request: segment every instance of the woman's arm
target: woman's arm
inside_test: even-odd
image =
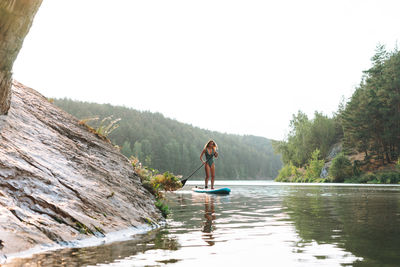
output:
[[[203,161],[203,156],[205,152],[205,149],[203,149],[202,153],[201,151],[200,159],[204,165],[205,161]]]

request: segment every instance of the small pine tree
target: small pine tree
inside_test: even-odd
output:
[[[309,160],[309,164],[306,168],[305,177],[308,178],[319,178],[323,167],[324,165],[324,160],[319,160],[320,154],[320,150],[316,148],[312,154],[312,157],[310,161]]]
[[[133,152],[132,154],[131,146],[129,141],[125,141],[123,144],[123,145],[121,149],[121,153],[125,155],[127,157],[128,157],[132,156]]]

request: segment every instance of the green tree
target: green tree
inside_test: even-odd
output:
[[[134,144],[133,150],[132,151],[133,155],[141,161],[145,160],[144,159],[144,156],[142,152],[142,144],[138,141],[137,140]]]
[[[400,149],[400,55],[399,51],[387,52],[384,46],[379,45],[376,50],[375,54],[372,58],[372,67],[364,72],[364,76],[360,85],[356,90],[342,113],[345,144],[347,147],[362,151],[368,156],[368,152],[372,152],[383,164],[392,162],[392,160],[398,158]]]
[[[306,167],[305,176],[307,178],[319,178],[321,173],[321,171],[324,166],[324,160],[321,160],[320,157],[320,151],[321,150],[317,149],[312,153],[312,156],[310,160],[309,159],[309,163]]]
[[[335,182],[343,182],[345,178],[350,178],[353,174],[352,169],[352,165],[349,159],[342,153],[339,153],[333,160],[331,165],[329,169],[329,177],[330,175],[332,181]]]
[[[321,113],[315,111],[313,120],[308,119],[307,115],[300,111],[299,111],[297,115],[293,115],[293,118],[290,123],[290,131],[286,141],[279,141],[273,142],[273,147],[276,152],[281,154],[284,164],[291,162],[296,166],[303,167],[309,163],[309,159],[311,159],[314,151],[318,149],[320,154],[319,158],[325,158],[329,152],[330,147],[337,142],[343,136],[342,127],[338,125],[340,121],[334,117],[331,118]]]
[[[122,148],[121,149],[121,153],[125,155],[125,156],[129,158],[132,154],[133,155],[130,145],[130,142],[129,141],[125,141],[123,144]]]

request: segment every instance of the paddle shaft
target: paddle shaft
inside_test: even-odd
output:
[[[191,174],[185,179],[181,180],[182,186],[184,186],[187,180],[191,177],[204,165],[208,163],[208,161],[209,161],[213,158],[215,153],[213,153],[212,156],[213,157],[211,157],[204,163],[200,166]]]

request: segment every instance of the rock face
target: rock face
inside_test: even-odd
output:
[[[22,46],[23,41],[29,30],[32,24],[34,17],[42,2],[42,0],[1,0],[0,3],[0,114],[7,114],[10,106],[12,75],[12,66]]]
[[[332,162],[332,161],[338,154],[342,152],[343,148],[343,146],[341,142],[339,142],[331,146],[328,156],[325,158],[326,162],[324,165],[324,166],[321,171],[320,177],[323,178],[327,178],[328,176],[329,167],[331,166]]]
[[[80,125],[76,119],[53,105],[37,92],[17,82],[13,82],[12,91],[11,107],[7,116],[0,116],[0,255],[18,252],[31,248],[38,244],[58,243],[105,233],[143,224],[145,220],[151,219],[156,221],[161,219],[160,212],[155,208],[153,196],[142,186],[129,161],[110,143],[87,130],[86,125]]]

